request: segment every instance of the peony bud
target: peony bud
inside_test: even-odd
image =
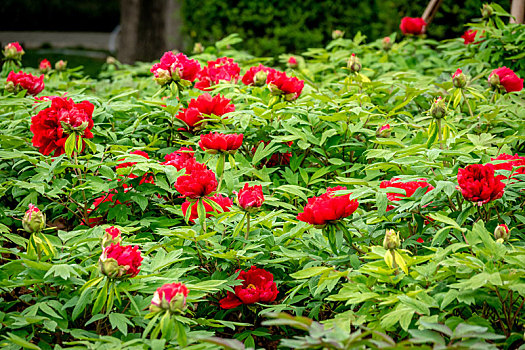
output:
[[[497,226],[494,231],[494,236],[497,241],[498,242],[502,243],[508,241],[510,237],[510,231],[506,224],[501,224]]]
[[[17,91],[17,89],[13,81],[7,81],[5,85],[5,90],[11,93],[16,93]]]
[[[254,77],[253,80],[253,85],[256,86],[263,86],[267,83],[266,82],[268,76],[268,72],[266,71],[260,70],[262,71],[257,72]]]
[[[196,42],[198,43],[195,43],[193,48],[192,53],[196,54],[200,54],[200,53],[204,52],[204,50],[203,46],[200,42]]]
[[[486,3],[482,6],[481,13],[483,18],[488,18],[492,16],[494,12],[493,8],[488,4]]]
[[[3,53],[6,59],[19,60],[20,60],[23,54],[25,53],[21,46],[20,46],[18,42],[8,43],[4,48],[4,49]]]
[[[121,277],[122,275],[117,260],[113,258],[109,258],[103,259],[102,256],[99,259],[99,264],[100,270],[102,274],[112,278]]]
[[[297,60],[294,56],[290,56],[292,57],[289,57],[287,64],[289,68],[295,69],[298,68],[298,64]]]
[[[112,56],[108,56],[106,59],[106,64],[111,65],[115,65],[117,62],[116,58]]]
[[[382,41],[382,47],[384,51],[389,51],[391,48],[393,44],[390,37],[384,37]]]
[[[141,254],[137,246],[122,246],[118,243],[116,244],[112,244],[104,248],[103,252],[99,258],[99,265],[101,273],[111,278],[129,278],[134,277],[139,273],[142,260]]]
[[[452,76],[453,85],[458,88],[462,88],[466,86],[466,78],[461,69],[458,68],[457,70]]]
[[[44,59],[40,62],[39,67],[39,71],[42,73],[47,73],[52,69],[51,64],[47,59]]]
[[[495,89],[499,88],[500,86],[500,78],[498,74],[493,74],[489,76],[489,84]],[[6,88],[7,90],[7,87]]]
[[[172,78],[172,77],[169,71],[164,69],[160,69],[160,68],[156,71],[157,75],[154,79],[156,82],[158,84],[162,86],[163,86],[171,82]]]
[[[446,114],[446,108],[445,103],[441,96],[434,100],[434,101],[431,106],[430,111],[430,113],[434,118],[439,119],[443,118]]]
[[[188,293],[188,289],[184,284],[180,283],[173,283],[169,284],[166,284],[156,290],[152,299],[150,307],[150,312],[157,312],[165,310],[169,311],[171,313],[181,312],[185,310],[186,306],[186,300]]]
[[[335,41],[335,39],[339,39],[344,37],[345,32],[340,30],[334,30],[332,33],[332,37]]]
[[[113,226],[112,226],[108,228],[107,227],[104,234],[102,238],[102,242],[101,244],[103,248],[104,248],[111,245],[112,244],[119,244],[122,242],[121,231],[117,227]]]
[[[391,250],[396,249],[400,247],[400,242],[399,233],[391,229],[387,229],[386,231],[384,240],[383,245],[384,249]]]
[[[348,60],[347,64],[347,68],[356,73],[360,71],[362,66],[361,65],[360,61],[355,54],[356,53],[352,53],[351,57]]]
[[[386,125],[382,125],[378,130],[377,129],[376,136],[379,137],[387,138],[391,136],[391,128],[389,124],[384,124]]]
[[[22,221],[22,225],[25,231],[29,233],[39,232],[43,230],[46,225],[46,218],[44,214],[33,204],[29,204],[29,208],[26,212],[24,216]]]
[[[65,70],[67,65],[67,61],[61,60],[60,60],[55,63],[55,69],[58,71],[63,71]]]
[[[269,89],[271,94],[274,95],[282,95],[283,93],[283,91],[279,89],[280,88],[276,85],[272,83],[268,84],[268,86]]]

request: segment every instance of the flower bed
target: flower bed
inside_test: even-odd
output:
[[[4,49],[4,92],[0,99],[0,231],[2,235],[0,342],[5,349],[120,348],[242,349],[268,348],[322,349],[448,347],[515,348],[523,344],[525,290],[524,199],[525,181],[524,66],[513,50],[525,47],[519,25],[503,25],[500,7],[484,8],[484,18],[463,37],[440,43],[424,38],[425,23],[418,19],[406,19],[400,24],[406,38],[389,37],[366,45],[360,36],[348,40],[340,30],[326,48],[311,49],[301,55],[282,55],[278,64],[230,48],[234,35],[192,57],[168,52],[159,62],[128,66],[110,58],[98,80],[88,78],[62,61],[54,66],[45,61],[39,69],[21,66],[23,49],[14,44]],[[503,46],[499,60],[489,53]]]

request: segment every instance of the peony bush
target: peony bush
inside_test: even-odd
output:
[[[462,37],[440,42],[427,39],[424,33],[433,29],[420,18],[404,18],[400,25],[401,32],[371,43],[359,34],[350,39],[339,29],[328,46],[272,60],[232,49],[238,38],[233,35],[191,56],[167,51],[157,62],[126,65],[110,58],[97,79],[90,79],[64,62],[42,61],[39,67],[23,67],[23,49],[17,42],[4,47],[3,88],[0,98],[0,230],[2,244],[0,274],[0,345],[6,349],[130,348],[211,349],[365,349],[454,348],[512,349],[523,347],[525,319],[525,104],[522,24],[504,24],[508,15],[496,4],[486,5]]]

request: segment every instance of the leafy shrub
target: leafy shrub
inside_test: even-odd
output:
[[[361,35],[333,40],[324,48],[310,48],[300,56],[281,55],[284,72],[256,65],[268,61],[231,48],[240,41],[234,34],[190,58],[207,67],[196,75],[183,75],[183,57],[169,54],[151,73],[152,62],[128,66],[110,59],[98,79],[86,78],[78,68],[50,71],[44,75],[45,89],[35,98],[8,82],[0,97],[0,229],[1,237],[0,296],[1,346],[6,349],[121,348],[247,349],[254,348],[342,349],[365,348],[518,348],[523,345],[525,292],[524,197],[525,183],[524,90],[515,88],[523,80],[513,75],[495,78],[495,69],[508,64],[522,77],[521,61],[511,57],[524,48],[523,25],[502,25],[503,10],[494,4],[495,13],[475,24],[486,40],[465,45],[460,38],[443,42],[415,37],[365,44]],[[1,75],[20,69],[18,59],[6,60]],[[39,75],[35,68],[23,67],[24,72]],[[249,69],[253,75],[243,83],[242,77]],[[238,134],[226,137],[215,133]]]

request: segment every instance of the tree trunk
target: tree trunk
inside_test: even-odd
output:
[[[510,23],[524,23],[525,11],[525,0],[512,0],[511,9],[511,14],[512,16],[510,20]]]
[[[179,18],[180,6],[179,1],[173,0],[121,0],[121,29],[119,41],[118,58],[121,62],[128,63],[133,63],[136,61],[151,61],[160,58],[164,52],[175,48],[182,49],[181,45],[180,26],[180,16]]]
[[[427,28],[429,24],[430,25],[442,2],[442,0],[430,0],[430,1],[425,10],[422,16],[422,17],[425,21],[427,24]]]

